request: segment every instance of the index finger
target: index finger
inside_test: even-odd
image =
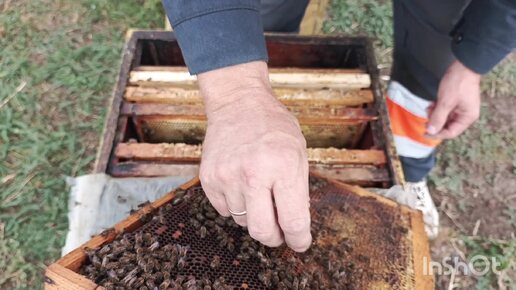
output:
[[[451,120],[445,126],[441,131],[430,137],[441,139],[451,139],[456,137],[462,133],[474,122],[465,117],[459,116],[458,117]]]
[[[285,241],[290,248],[297,252],[304,252],[310,246],[312,239],[310,231],[310,222],[308,182],[308,170],[301,169],[303,172],[293,179],[288,181],[284,180],[280,180],[275,183],[273,187],[274,198],[276,203],[278,219],[279,224],[283,232]]]

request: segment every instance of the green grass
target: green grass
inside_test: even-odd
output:
[[[163,14],[160,0],[110,1],[106,0],[58,1],[0,1],[0,48],[0,193],[0,289],[37,289],[41,287],[41,274],[46,265],[59,256],[67,228],[67,191],[63,177],[87,173],[95,156],[95,151],[103,124],[106,106],[111,93],[118,67],[126,30],[131,27],[146,28],[163,27]]]
[[[45,266],[59,256],[67,228],[67,189],[63,178],[89,172],[103,124],[106,107],[119,66],[120,56],[126,30],[130,27],[147,28],[163,27],[163,15],[160,0],[127,0],[123,1],[101,0],[19,0],[15,1],[0,1],[0,281],[0,289],[37,289],[41,287],[42,273]],[[459,163],[454,163],[456,156],[466,154],[465,162],[475,162],[474,166],[495,166],[501,160],[516,160],[514,136],[507,130],[493,134],[489,129],[489,119],[495,112],[484,109],[482,120],[462,138],[447,143],[442,153],[438,171],[431,177],[436,186],[452,194],[464,195],[463,182],[466,174]],[[375,37],[380,63],[387,62],[392,44],[391,1],[355,0],[333,0],[329,20],[323,28],[328,33],[362,34]],[[507,61],[487,77],[482,87],[487,95],[512,95],[516,86],[516,66],[513,61]],[[481,237],[463,236],[467,254],[483,253],[509,261],[515,247],[513,241],[502,241]],[[477,289],[488,289],[498,283],[496,276],[490,275],[475,281]],[[515,210],[507,209],[502,213],[511,224],[516,224]],[[512,271],[507,261],[505,272]]]

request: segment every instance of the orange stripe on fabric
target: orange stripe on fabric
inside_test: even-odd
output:
[[[388,98],[387,99],[387,105],[389,113],[391,125],[392,130],[394,135],[403,136],[409,138],[414,141],[422,144],[428,146],[434,147],[438,145],[441,141],[425,137],[427,119],[415,115],[405,109]]]

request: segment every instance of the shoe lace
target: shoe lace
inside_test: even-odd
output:
[[[417,199],[416,200],[415,204],[416,208],[424,208],[425,206],[425,196],[424,190],[422,185],[418,184],[411,184],[411,191],[416,194]]]

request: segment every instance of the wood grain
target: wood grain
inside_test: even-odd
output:
[[[115,156],[120,159],[128,160],[145,161],[176,162],[200,162],[202,150],[202,145],[197,145],[161,143],[162,144],[140,143],[119,143],[115,151]],[[333,164],[373,164],[377,165],[386,163],[385,153],[380,150],[353,150],[330,148],[307,148],[308,161],[312,163]]]
[[[325,105],[342,106],[358,106],[369,103],[373,103],[374,99],[372,91],[368,89],[349,90],[347,89],[327,89],[329,88],[317,89],[285,88],[274,88],[273,90],[276,97],[285,105],[298,105],[321,106]],[[142,103],[189,104],[202,104],[202,98],[198,89],[194,88],[187,88],[164,86],[152,87],[146,86],[142,87],[138,86],[127,86],[124,96],[126,101]]]
[[[271,68],[269,71],[269,77],[272,87],[291,88],[326,88],[349,89],[359,89],[371,87],[371,80],[369,74],[354,69],[350,70],[342,69],[294,69],[287,68],[275,69]],[[151,86],[156,86],[160,84],[176,85],[182,87],[193,87],[197,86],[197,77],[191,74],[183,67],[172,67],[158,66],[156,67],[139,67],[135,68],[130,72],[129,81],[130,85]]]

